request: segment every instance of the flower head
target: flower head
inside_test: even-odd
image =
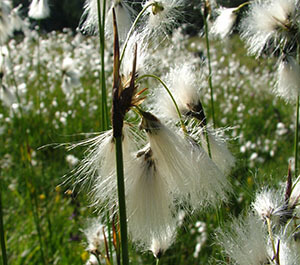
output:
[[[217,35],[223,38],[227,37],[231,32],[235,22],[237,18],[237,13],[235,12],[236,8],[220,8],[218,11],[219,15],[213,25],[211,29],[211,31],[213,35]]]
[[[32,1],[29,7],[29,12],[28,14],[30,18],[38,20],[44,19],[50,16],[50,9],[48,4],[48,0],[32,0]]]
[[[269,256],[269,249],[266,229],[262,221],[255,216],[251,214],[246,217],[245,221],[241,219],[236,219],[232,221],[230,228],[224,232],[220,232],[218,236],[218,240],[224,249],[226,254],[237,263],[234,264],[245,265],[253,265],[270,264],[274,263],[269,263],[273,257],[273,255]]]
[[[278,78],[274,91],[276,94],[284,99],[288,102],[294,102],[296,101],[300,91],[300,66],[299,64],[294,57],[290,56],[286,55],[288,56],[283,56],[283,57],[280,62],[278,69]]]
[[[147,9],[147,14],[146,23],[144,27],[144,34],[147,36],[153,36],[157,35],[166,34],[173,28],[177,25],[177,21],[178,17],[182,16],[180,9],[183,5],[185,0],[149,0],[144,3],[144,7],[152,3],[152,7]]]
[[[10,1],[4,0],[0,2],[0,45],[3,45],[11,34],[11,23],[9,15],[11,10],[11,5]]]
[[[269,45],[273,48],[278,48],[280,44],[282,47],[286,48],[289,42],[294,42],[297,35],[297,27],[299,12],[296,12],[298,7],[298,0],[265,0],[267,1],[257,0],[252,3],[247,16],[242,22],[241,28],[242,30],[242,38],[245,39],[248,46],[250,54],[255,54],[259,56],[265,48]]]

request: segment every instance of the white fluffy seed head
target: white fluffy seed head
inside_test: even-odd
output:
[[[237,9],[235,8],[221,8],[217,11],[219,14],[212,26],[211,31],[212,34],[221,37],[219,38],[224,38],[228,36],[231,32],[235,23],[237,16],[236,12],[233,12]]]
[[[146,121],[144,127],[147,132],[150,145],[153,155],[157,161],[157,167],[161,169],[170,188],[175,196],[180,200],[187,203],[194,209],[207,204],[213,205],[220,199],[225,200],[227,191],[229,190],[229,185],[225,177],[201,147],[193,141],[188,141],[180,135],[170,130],[160,122],[158,121]]]
[[[96,137],[84,141],[78,144],[71,146],[72,149],[78,146],[88,146],[85,157],[81,162],[78,167],[71,171],[76,178],[74,185],[82,185],[90,191],[90,197],[92,202],[96,207],[105,205],[108,211],[115,208],[117,201],[117,183],[116,170],[115,147],[112,130],[109,130]],[[132,130],[126,124],[123,129],[123,143],[124,169],[126,170],[127,165],[131,163],[132,158],[132,154],[136,149],[136,136],[130,131]]]
[[[256,195],[255,201],[251,204],[254,210],[260,218],[264,220],[267,218],[271,220],[274,224],[278,223],[280,221],[280,217],[284,216],[287,212],[286,213],[283,209],[284,204],[284,191],[282,190],[278,190],[272,189],[264,188],[260,191]]]
[[[300,66],[296,59],[291,56],[285,56],[280,62],[278,69],[278,79],[276,85],[274,89],[274,93],[288,102],[295,102],[300,91]]]
[[[113,14],[112,9],[114,8],[115,10],[117,23],[119,39],[123,42],[125,40],[130,29],[132,22],[132,17],[135,13],[135,12],[125,1],[115,0],[113,0],[114,4],[112,6],[109,10],[106,19],[106,33],[107,37],[113,36]]]
[[[175,232],[176,220],[175,216],[173,215],[174,205],[172,194],[167,182],[164,177],[163,173],[157,165],[157,161],[147,145],[145,149],[139,152],[136,161],[130,164],[125,173],[126,177],[126,198],[128,218],[128,228],[133,241],[137,243],[143,249],[149,249],[152,243],[153,238],[155,238],[157,242],[163,242],[172,235],[169,235],[171,231]]]
[[[33,19],[39,20],[44,19],[50,16],[50,9],[48,4],[48,0],[32,0],[32,1],[29,7],[29,11],[28,16]]]
[[[87,246],[86,250],[90,252],[103,252],[103,251],[105,247],[105,235],[106,237],[108,236],[103,234],[107,232],[105,227],[102,223],[100,218],[96,218],[88,220],[87,225],[85,229],[83,229],[83,233],[85,234],[87,241]]]
[[[203,147],[207,154],[209,154],[207,141],[206,136],[207,131],[209,144],[212,159],[217,166],[224,175],[228,175],[235,164],[235,159],[229,150],[227,146],[226,139],[223,135],[224,129],[213,130],[207,127],[199,129],[199,126],[194,126],[192,123],[189,129],[190,134],[197,142],[201,142],[201,146]]]
[[[192,66],[187,63],[183,63],[182,65],[178,65],[171,69],[164,79],[172,95],[178,106],[179,110],[182,114],[186,114],[192,106],[197,105],[199,101],[199,88],[195,71]],[[167,118],[171,118],[178,119],[178,114],[175,106],[170,96],[163,87],[161,87],[154,92],[153,97],[155,101],[155,107],[160,115]]]
[[[127,4],[123,1],[119,0],[111,1],[111,5],[108,5],[105,24],[105,33],[108,37],[112,36],[113,32],[113,21],[112,8],[115,8],[118,31],[120,40],[124,40],[131,25],[131,17],[134,13],[134,10]],[[99,30],[98,19],[98,9],[97,0],[86,0],[84,7],[84,11],[81,19],[79,29],[85,33],[92,34],[98,34]],[[100,9],[103,8],[103,0],[100,0]]]
[[[163,254],[170,246],[171,245],[174,238],[174,231],[173,233],[171,229],[168,234],[166,234],[162,237],[157,238],[153,238],[152,241],[150,248],[150,250],[153,254],[155,258],[160,259],[160,258]]]
[[[235,264],[244,265],[255,265],[268,264],[272,257],[269,256],[267,234],[266,228],[261,220],[259,220],[255,215],[249,214],[245,220],[239,219],[234,219],[229,227],[228,231],[223,231],[218,234],[218,240],[224,249],[227,256],[236,262]]]
[[[272,40],[275,49],[281,44],[285,45],[287,41],[294,38],[293,27],[297,23],[297,18],[296,9],[298,5],[298,0],[267,0],[265,1],[260,0],[252,2],[247,16],[243,20],[241,25],[242,33],[241,35],[248,45],[250,54],[255,54],[259,56],[267,44],[268,46]]]
[[[144,27],[144,35],[146,36],[157,37],[163,34],[166,34],[177,25],[177,19],[182,16],[182,12],[180,10],[184,4],[185,0],[149,0],[144,2],[144,6],[152,3],[156,4],[153,6],[148,8],[146,14],[147,18],[146,19],[146,23]]]
[[[10,14],[11,9],[11,5],[10,1],[7,1],[5,0],[0,2],[0,45],[4,45],[8,38],[11,34],[12,33],[11,28],[11,20],[9,16]]]
[[[63,76],[62,85],[62,89],[65,94],[68,98],[71,97],[72,99],[72,89],[80,86],[80,77],[79,73],[76,69],[76,65],[75,61],[71,58],[69,57],[65,57],[62,63],[62,70]]]

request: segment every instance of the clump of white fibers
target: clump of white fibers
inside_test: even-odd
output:
[[[296,101],[300,91],[300,68],[299,64],[295,58],[291,56],[285,56],[280,62],[278,69],[278,80],[276,85],[274,89],[274,92],[279,96],[286,100],[288,102],[294,102]]]
[[[28,16],[33,19],[39,20],[44,19],[50,16],[50,9],[48,4],[48,0],[32,0],[32,1],[29,7],[29,11]]]
[[[0,45],[3,45],[6,41],[11,33],[11,25],[9,16],[11,9],[11,5],[10,1],[5,0],[0,2]]]
[[[113,0],[113,4],[108,12],[106,19],[106,33],[108,37],[113,35],[113,15],[112,9],[114,8],[116,15],[117,24],[118,30],[118,34],[121,41],[125,41],[127,34],[130,29],[132,22],[132,17],[135,12],[125,1],[117,0]]]
[[[91,139],[86,140],[80,143],[72,145],[70,149],[80,146],[89,146],[86,152],[86,156],[81,162],[72,172],[77,178],[74,184],[76,185],[81,184],[85,186],[92,187],[91,196],[94,205],[97,206],[105,204],[107,210],[113,209],[117,202],[117,183],[116,170],[115,145],[113,135],[113,131],[109,130]],[[126,165],[133,159],[131,153],[136,150],[136,141],[129,127],[125,125],[123,129],[123,143],[124,167],[126,170]]]
[[[170,72],[166,75],[165,79],[168,87],[178,106],[179,110],[183,115],[187,114],[190,110],[195,108],[199,102],[199,91],[197,83],[197,78],[195,74],[195,69],[190,65],[186,63],[181,64],[183,65],[177,65],[176,67],[172,68]],[[155,106],[158,110],[159,114],[167,118],[171,118],[178,119],[178,114],[175,106],[169,95],[163,87],[162,87],[154,92]]]
[[[110,5],[107,6],[106,14],[105,29],[106,27],[105,33],[109,36],[113,34],[112,8],[115,8],[118,30],[121,41],[125,38],[129,29],[131,25],[131,17],[134,12],[132,8],[122,0],[112,0]],[[97,0],[86,0],[85,2],[83,15],[82,15],[79,28],[85,33],[92,34],[99,34],[98,15],[98,11]],[[104,8],[103,7],[103,0],[100,0],[100,9]]]
[[[144,32],[145,36],[152,36],[156,37],[162,34],[167,34],[170,29],[174,28],[177,24],[177,19],[182,16],[182,11],[179,10],[184,6],[185,0],[149,0],[143,3],[145,7],[153,2],[153,6],[148,8],[146,14],[147,18],[146,19],[146,23],[144,27]]]
[[[207,154],[209,154],[207,141],[206,137],[206,133],[208,134],[208,138],[211,155],[214,162],[218,167],[223,174],[225,175],[229,174],[231,169],[235,166],[235,159],[229,150],[227,146],[226,139],[222,136],[223,132],[223,129],[212,130],[207,127],[201,129],[197,126],[191,125],[193,126],[189,127],[190,135],[196,140],[201,142],[201,146],[203,147]]]
[[[223,38],[227,37],[232,31],[234,25],[237,18],[236,8],[221,8],[216,11],[219,13],[219,14],[212,26],[211,31],[212,34],[220,37]]]
[[[63,60],[62,67],[63,80],[62,81],[62,89],[65,94],[67,98],[72,100],[73,98],[74,93],[71,92],[73,92],[72,89],[80,86],[80,76],[78,71],[76,71],[76,64],[74,60],[72,58],[68,57]]]
[[[148,113],[146,118],[144,112],[143,127],[147,133],[153,155],[156,159],[158,168],[163,172],[165,179],[173,193],[180,199],[188,203],[194,208],[208,204],[215,204],[220,199],[225,199],[229,186],[227,180],[217,167],[201,147],[193,142],[191,143],[185,139],[180,135],[175,133],[162,124],[159,120],[152,115]]]
[[[271,262],[273,255],[269,256],[268,235],[266,229],[262,221],[255,216],[250,213],[244,220],[240,219],[234,219],[229,227],[228,231],[219,232],[217,236],[219,241],[221,245],[224,249],[227,256],[235,262],[231,264],[246,265],[251,265],[272,264]]]
[[[137,160],[128,167],[126,173],[126,198],[128,218],[128,228],[133,240],[137,243],[144,249],[150,249],[154,237],[156,242],[163,242],[167,239],[174,233],[176,225],[176,220],[175,216],[172,212],[174,209],[174,203],[170,188],[165,178],[164,172],[159,166],[157,159],[148,146],[137,154]]]
[[[174,238],[174,232],[172,231],[168,231],[170,232],[169,234],[165,234],[165,237],[160,236],[159,238],[154,238],[152,239],[152,243],[150,247],[150,250],[153,254],[156,259],[160,259],[160,258],[163,254],[170,246]]]
[[[285,205],[284,198],[284,191],[264,188],[261,191],[256,194],[256,196],[255,200],[252,204],[253,209],[254,209],[260,218],[264,220],[268,218],[274,222],[274,223],[278,223],[280,219],[284,214],[288,214],[290,212],[285,212],[282,207]]]
[[[278,48],[280,44],[285,45],[290,40],[295,40],[295,28],[298,21],[299,12],[297,12],[298,4],[298,0],[257,0],[252,2],[251,3],[250,10],[244,20],[243,18],[241,27],[242,31],[242,38],[246,40],[250,53],[260,55],[266,45],[273,41],[274,48]]]

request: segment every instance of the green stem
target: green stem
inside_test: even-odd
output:
[[[212,79],[212,70],[211,65],[210,48],[208,34],[208,27],[206,18],[203,13],[204,26],[205,34],[206,46],[207,50],[208,68],[209,71],[208,82],[210,90],[211,104],[211,108],[213,124],[213,128],[215,129],[215,120],[214,103],[214,97]]]
[[[160,82],[165,89],[169,95],[176,109],[176,111],[178,115],[180,121],[181,127],[184,133],[187,134],[187,130],[183,120],[182,117],[181,113],[177,104],[171,92],[167,86],[158,76],[150,74],[145,74],[136,79],[136,81],[137,83],[144,78],[150,77],[148,78],[153,78]]]
[[[159,260],[157,257],[156,261],[156,265],[159,265],[160,258]]]
[[[298,158],[298,147],[299,129],[299,93],[297,97],[296,110],[296,122],[295,133],[294,144],[294,148],[295,170],[295,175],[296,179],[298,176]]]
[[[137,24],[142,16],[149,7],[155,5],[155,3],[153,2],[148,4],[147,4],[140,12],[137,16],[130,29],[128,33],[121,53],[120,62],[120,66],[123,59],[125,53],[126,47],[127,49],[128,42]]]
[[[271,224],[270,218],[266,218],[267,223],[268,231],[270,238],[272,246],[273,254],[274,252],[274,257],[276,257],[276,251],[275,242],[273,236]]]
[[[204,130],[205,135],[207,146],[208,154],[211,159],[212,159],[212,156],[210,146],[209,136],[208,131],[206,126],[205,125]]]
[[[101,68],[100,76],[101,88],[101,116],[102,120],[101,129],[103,131],[108,129],[109,123],[108,113],[107,102],[107,94],[105,78],[105,17],[106,1],[104,0],[103,3],[103,13],[101,16],[101,9],[100,0],[97,0],[98,16],[99,37],[100,45]]]
[[[122,138],[121,136],[119,137],[115,137],[115,142],[116,160],[116,164],[117,180],[118,188],[119,210],[120,222],[121,240],[122,264],[125,265],[129,265],[128,245],[127,226],[126,208],[125,195],[124,173],[123,164],[122,143]]]
[[[2,201],[2,183],[1,174],[0,177],[0,237],[1,243],[2,257],[3,265],[8,265],[6,249],[5,236],[5,232],[3,218]]]

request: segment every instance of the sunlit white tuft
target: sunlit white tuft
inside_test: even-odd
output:
[[[220,8],[218,11],[219,15],[216,19],[212,26],[211,31],[212,34],[221,37],[219,38],[224,38],[228,36],[232,31],[232,30],[237,18],[237,16],[236,12],[233,12],[237,9],[235,8]]]
[[[285,56],[280,62],[278,69],[278,78],[274,91],[276,94],[284,99],[288,102],[294,102],[296,101],[300,91],[300,68],[299,64],[296,59],[291,56]]]
[[[44,19],[50,16],[50,9],[48,4],[48,0],[32,0],[32,1],[29,7],[29,11],[28,16],[33,19],[40,20]]]

